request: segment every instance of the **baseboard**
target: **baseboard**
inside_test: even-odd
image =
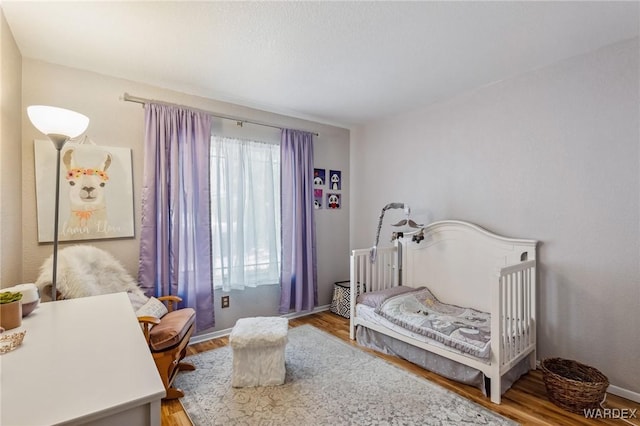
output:
[[[607,390],[608,393],[639,403],[640,403],[640,393],[636,392],[616,386],[610,385]]]
[[[608,385],[607,392],[614,395],[630,400],[635,402],[640,403],[640,393],[632,391],[627,389],[612,385]],[[536,361],[537,368],[540,368],[540,360]]]
[[[320,312],[329,310],[330,306],[331,305],[324,305],[316,307],[313,310],[309,311],[298,312],[286,314],[287,315],[282,315],[282,317],[290,319],[292,319],[306,316]]]
[[[190,345],[202,342],[208,340],[214,339],[222,337],[227,336],[232,332],[232,328],[225,329],[206,333],[200,335],[194,336],[190,339],[189,344]],[[285,315],[281,315],[282,318],[292,319],[301,317],[306,316],[320,312],[329,310],[330,305],[323,305],[314,308],[313,310],[300,312],[290,313]]]
[[[214,339],[226,336],[230,334],[233,328],[228,328],[222,330],[211,332],[205,333],[195,336],[191,337],[189,341],[189,345],[191,345],[205,341]]]

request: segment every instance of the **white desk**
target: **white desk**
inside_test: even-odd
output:
[[[160,401],[165,395],[165,390],[126,293],[99,296],[53,302],[41,303],[31,315],[23,319],[22,329],[28,330],[22,345],[13,351],[0,356],[0,426],[73,424],[112,425],[160,425]]]

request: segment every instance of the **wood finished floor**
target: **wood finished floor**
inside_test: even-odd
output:
[[[362,349],[442,386],[498,413],[525,425],[607,425],[624,426],[628,424],[620,420],[598,420],[586,419],[582,416],[571,413],[560,408],[548,401],[541,373],[537,370],[529,373],[517,381],[513,387],[504,394],[500,405],[492,404],[478,389],[452,381],[425,370],[406,361],[369,350]],[[290,320],[290,327],[310,324],[343,340],[354,346],[359,346],[349,339],[349,321],[329,312],[322,312],[317,314]],[[175,401],[162,401],[161,416],[163,426],[180,426],[192,424],[180,403]],[[631,424],[640,426],[640,404],[609,394],[605,404],[605,408],[637,409],[637,419],[631,419]],[[190,355],[222,347],[228,345],[228,337],[224,337],[189,346],[188,351]]]

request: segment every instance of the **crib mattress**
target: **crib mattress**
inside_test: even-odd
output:
[[[389,321],[410,331],[441,343],[446,346],[481,359],[489,359],[491,351],[490,345],[491,335],[491,317],[489,313],[483,312],[468,308],[442,303],[426,287],[416,291],[391,297],[379,305],[375,312]]]

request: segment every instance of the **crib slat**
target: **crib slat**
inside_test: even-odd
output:
[[[521,320],[522,322],[521,311],[521,271],[514,274],[515,288],[514,306],[516,321],[514,333],[514,357],[520,353],[521,349]]]
[[[385,253],[385,255],[383,259],[383,265],[382,270],[383,274],[381,279],[383,287],[383,288],[387,288],[389,287],[388,282],[388,268],[387,268],[389,257],[388,253]]]
[[[501,301],[500,305],[502,314],[501,315],[502,319],[501,323],[501,335],[503,351],[502,353],[501,360],[503,364],[508,350],[507,345],[507,341],[506,337],[507,331],[507,320],[506,301],[507,297],[508,277],[504,276],[502,279],[501,297]]]
[[[392,276],[393,266],[392,268],[393,260],[393,252],[389,252],[387,256],[387,260],[385,264],[385,268],[387,272],[387,278],[388,276],[387,284],[384,288],[388,288],[393,286]]]
[[[529,317],[529,325],[530,323],[529,332],[529,344],[532,344],[536,342],[536,335],[535,337],[536,329],[535,318],[536,314],[535,295],[535,286],[534,271],[531,269],[527,270],[529,286]]]
[[[508,362],[510,358],[511,354],[511,347],[509,339],[510,333],[511,335],[510,328],[511,324],[510,323],[511,319],[510,306],[510,302],[511,278],[509,274],[506,278],[505,297],[505,319],[506,325],[505,332],[505,347],[506,347],[504,359],[504,363]]]
[[[365,262],[361,257],[359,260],[359,269],[358,278],[360,282],[359,287],[360,285],[360,291],[363,293],[368,290],[365,272]]]
[[[529,344],[528,341],[529,319],[528,312],[528,290],[527,292],[528,286],[527,275],[526,271],[523,271],[522,301],[523,305],[523,337],[522,335],[523,343],[523,350],[527,348]]]
[[[515,351],[518,355],[522,349],[522,320],[523,322],[522,313],[522,288],[520,287],[522,284],[522,271],[520,271],[515,274],[516,289],[515,287],[515,298],[514,303],[516,304],[515,308],[516,314],[515,322],[516,320],[515,339]]]
[[[505,335],[505,351],[504,358],[506,362],[510,357],[510,348],[509,344],[508,337],[510,333],[509,327],[510,327],[510,308],[509,304],[510,296],[510,274],[505,277],[506,284],[505,289],[505,321],[506,325],[504,333]]]
[[[508,284],[507,280],[507,276],[503,276],[503,282],[501,298],[502,326],[502,330],[501,337],[503,341],[503,352],[501,358],[502,362],[506,358],[507,348],[507,342],[506,338],[507,330],[506,325],[507,317],[506,306],[507,288]]]
[[[529,301],[528,292],[528,282],[527,273],[525,270],[523,273],[523,301],[524,305],[523,310],[524,319],[523,342],[525,350],[529,345],[529,337],[528,339],[529,334],[530,322],[528,305]]]
[[[523,291],[524,292],[523,297],[525,314],[524,346],[528,346],[530,343],[530,330],[531,324],[530,319],[529,300],[530,302],[529,293],[529,284],[528,275],[527,271],[523,271],[523,278],[524,282]]]
[[[527,273],[528,277],[529,289],[528,293],[529,295],[529,304],[528,302],[529,310],[529,344],[535,343],[535,327],[536,327],[534,319],[535,317],[535,283],[532,279],[532,271],[528,269]]]
[[[377,285],[377,289],[380,290],[384,288],[383,275],[383,267],[385,256],[386,258],[386,253],[382,253],[382,255],[378,258],[376,263],[375,266],[376,276],[375,281]]]
[[[528,308],[527,317],[528,322],[527,335],[527,344],[529,345],[533,343],[532,334],[532,329],[534,325],[532,321],[533,315],[531,310],[532,306],[532,289],[531,274],[529,269],[526,274],[527,278],[527,310]]]
[[[518,346],[517,342],[518,326],[517,295],[518,289],[518,273],[511,274],[512,280],[512,310],[513,314],[512,319],[512,324],[513,324],[511,337],[512,347],[512,359],[516,356],[518,352]]]
[[[526,347],[524,334],[525,334],[526,327],[525,304],[524,296],[525,294],[524,288],[525,284],[525,276],[524,271],[519,271],[519,293],[520,319],[519,323],[520,327],[519,333],[520,345],[519,353],[525,350]]]
[[[522,352],[525,348],[525,338],[524,340],[525,326],[526,318],[524,313],[525,309],[524,302],[524,272],[520,271],[518,274],[519,282],[518,289],[519,287],[519,294],[518,298],[519,304],[519,327],[518,340],[519,344],[518,353]]]
[[[513,339],[515,323],[514,315],[515,317],[514,306],[514,278],[513,274],[509,274],[509,305],[510,325],[508,338],[509,340],[509,355],[507,360],[511,360],[514,356],[514,346]]]
[[[503,307],[502,307],[504,283],[504,276],[500,276],[498,283],[497,295],[498,312],[494,313],[494,315],[498,315],[498,336],[491,336],[492,339],[497,338],[499,347],[499,354],[497,354],[497,359],[500,360],[504,357],[502,355],[504,352],[503,323]]]
[[[503,336],[504,344],[503,342],[504,347],[504,351],[502,357],[502,363],[504,364],[507,358],[508,350],[508,314],[507,309],[508,287],[508,276],[504,276],[503,299],[504,300],[503,307],[503,317],[504,327],[502,332]]]
[[[379,290],[379,286],[377,278],[377,267],[379,259],[380,258],[376,258],[376,263],[372,264],[369,269],[370,271],[370,285],[372,286],[372,290],[375,291]]]
[[[517,291],[516,282],[516,274],[510,274],[511,287],[511,297],[510,301],[511,321],[511,326],[509,339],[511,347],[510,356],[509,360],[514,359],[516,352],[516,348],[515,337],[517,333],[517,326],[516,295]]]
[[[376,271],[379,260],[379,257],[376,257],[376,262],[371,265],[370,265],[369,269],[370,273],[370,282],[373,291],[377,291],[379,289],[378,284],[377,275]]]

